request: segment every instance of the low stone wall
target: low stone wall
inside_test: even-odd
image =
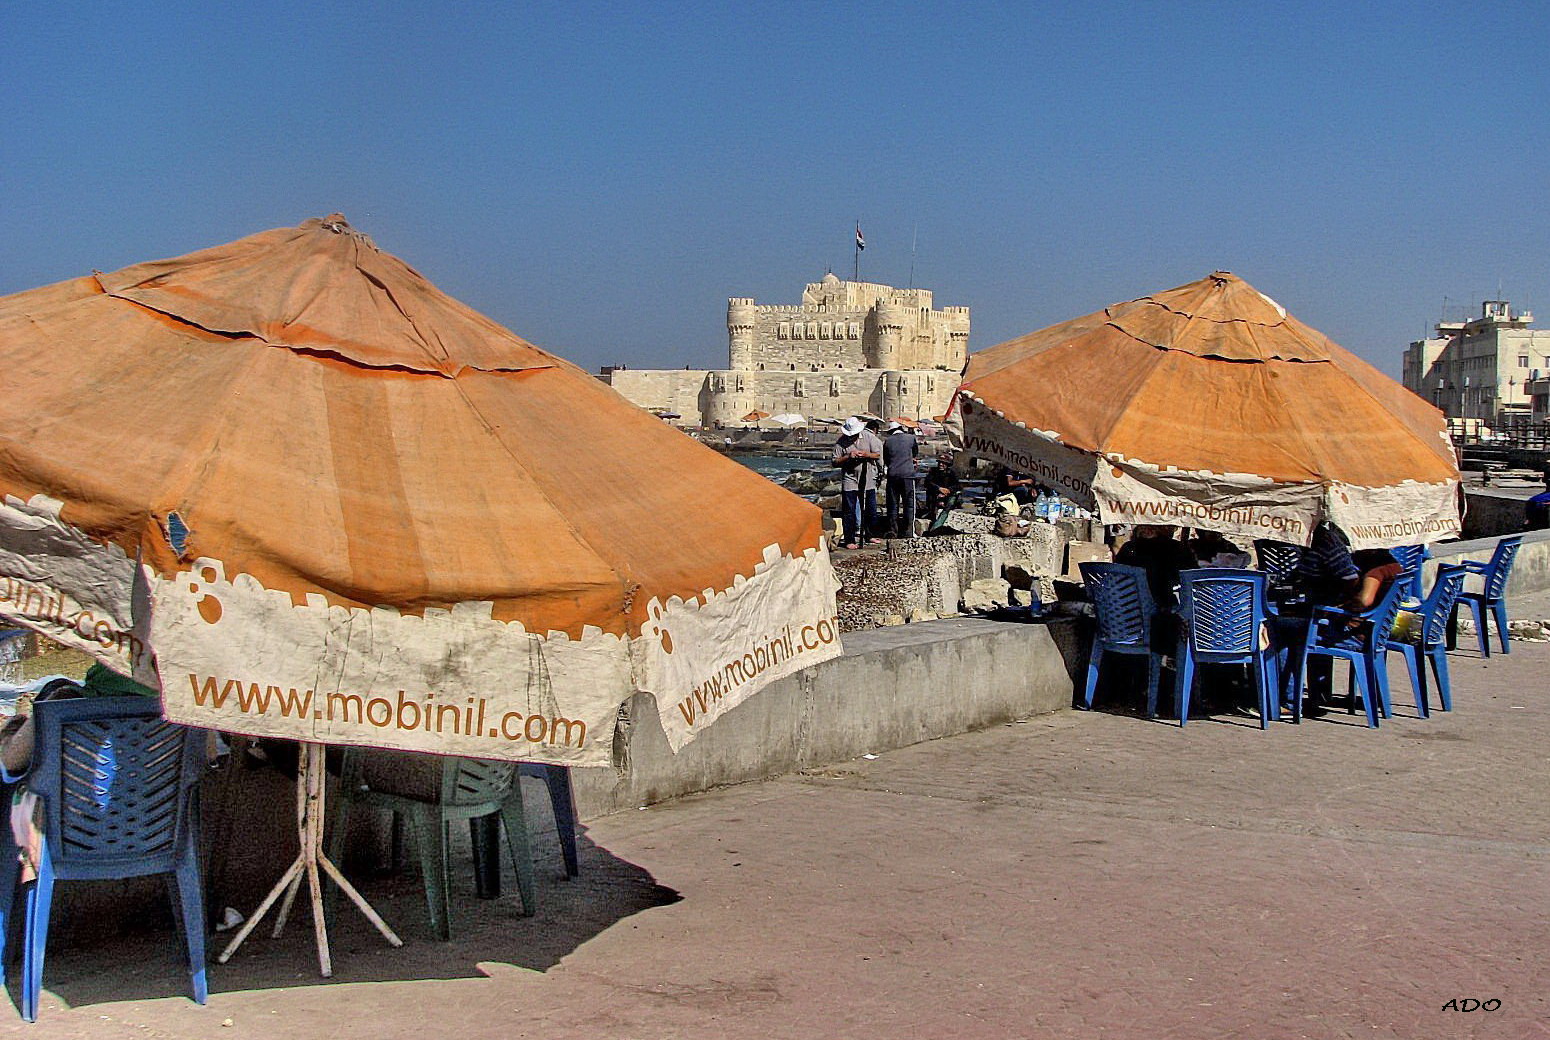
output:
[[[1508,596],[1518,596],[1550,590],[1550,530],[1523,533],[1523,544],[1515,560],[1514,567],[1508,583]],[[1488,563],[1500,538],[1492,537],[1462,541],[1442,543],[1432,546],[1433,558],[1426,567],[1426,580],[1429,586],[1439,562],[1460,562],[1467,559]],[[1477,583],[1472,580],[1467,587],[1476,589]]]
[[[957,618],[847,634],[843,656],[778,681],[723,716],[676,756],[670,751],[651,697],[639,694],[630,704],[631,726],[620,735],[626,769],[600,768],[575,769],[573,776],[579,814],[590,817],[728,784],[765,778],[1011,721],[1019,717],[1071,707],[1074,677],[1085,667],[1085,650],[1070,619],[1036,624]]]
[[[1525,520],[1525,501],[1532,494],[1541,489],[1537,487],[1532,491],[1508,491],[1473,488],[1466,490],[1466,508],[1462,531],[1464,538],[1472,540],[1522,532]]]

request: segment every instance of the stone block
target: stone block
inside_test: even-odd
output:
[[[1071,542],[1066,548],[1067,563],[1062,577],[1066,580],[1081,581],[1079,564],[1083,562],[1112,562],[1112,554],[1102,542]]]
[[[996,578],[986,578],[971,582],[964,592],[962,604],[965,611],[985,611],[1008,605],[1010,597],[1010,587],[1004,579]]]
[[[1032,574],[1053,576],[1061,573],[1061,565],[1067,540],[1067,533],[1057,525],[1034,522],[1023,537],[1003,540],[1002,551],[1005,563],[1013,563],[1023,566]]]

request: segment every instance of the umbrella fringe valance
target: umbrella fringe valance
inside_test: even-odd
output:
[[[1211,529],[1244,539],[1264,538],[1307,544],[1321,520],[1342,525],[1358,548],[1437,541],[1458,535],[1457,469],[1439,412],[1287,314],[1282,306],[1221,271],[1207,279],[1052,327],[973,355],[959,392],[950,432],[967,453],[1027,473],[1111,523],[1159,523]]]

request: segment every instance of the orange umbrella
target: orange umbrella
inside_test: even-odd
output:
[[[162,689],[168,718],[229,731],[573,765],[608,763],[617,706],[634,690],[652,692],[674,749],[768,681],[838,654],[834,588],[818,509],[634,407],[584,371],[530,344],[445,294],[334,215],[173,259],[85,277],[0,299],[0,365],[14,409],[0,436],[0,613]]]
[[[770,418],[770,414],[759,410],[755,410],[742,417],[741,421],[746,422],[755,422]]]
[[[1231,273],[1217,272],[1197,282],[1114,306],[987,349],[971,357],[959,395],[965,450],[1034,475],[1075,501],[1098,509],[1105,522],[1173,524],[1307,544],[1318,520],[1329,519],[1344,527],[1356,547],[1412,544],[1454,537],[1460,530],[1455,494],[1459,475],[1442,413],[1296,318]]]

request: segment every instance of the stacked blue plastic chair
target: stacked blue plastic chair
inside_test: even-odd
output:
[[[1389,551],[1396,561],[1409,573],[1403,597],[1420,601],[1423,597],[1423,578],[1424,564],[1430,557],[1429,548],[1424,545],[1393,546]]]
[[[1079,568],[1097,615],[1097,630],[1090,655],[1084,694],[1084,707],[1092,707],[1102,659],[1105,653],[1148,656],[1148,670],[1146,712],[1149,717],[1155,717],[1162,656],[1153,651],[1152,642],[1153,623],[1157,610],[1149,588],[1145,571],[1139,567],[1109,563],[1082,563]]]
[[[1447,623],[1462,591],[1468,568],[1457,564],[1440,564],[1431,591],[1418,609],[1400,608],[1404,612],[1416,614],[1416,622],[1410,640],[1388,639],[1387,649],[1400,651],[1404,655],[1411,680],[1418,712],[1423,719],[1430,715],[1425,666],[1430,661],[1443,711],[1451,711],[1451,696],[1445,644]]]
[[[1178,645],[1175,702],[1181,727],[1186,724],[1197,664],[1246,664],[1251,667],[1259,700],[1261,728],[1266,728],[1279,713],[1279,673],[1277,651],[1261,638],[1267,618],[1275,616],[1266,599],[1267,576],[1264,572],[1225,568],[1201,568],[1181,572],[1180,608],[1185,628]]]
[[[1480,592],[1463,591],[1459,598],[1459,604],[1469,606],[1474,618],[1479,649],[1483,657],[1489,657],[1491,652],[1486,621],[1491,616],[1496,622],[1502,653],[1510,653],[1505,595],[1508,581],[1515,558],[1521,546],[1522,535],[1501,538],[1489,563],[1466,561],[1462,564],[1470,573],[1482,576],[1482,588]],[[1450,622],[1448,645],[1450,649],[1456,645],[1455,626]]]
[[[1347,661],[1351,666],[1370,729],[1379,726],[1379,716],[1387,717],[1391,714],[1386,666],[1388,641],[1400,608],[1400,600],[1408,580],[1403,576],[1393,582],[1378,602],[1365,612],[1349,612],[1329,605],[1315,607],[1293,677],[1294,718],[1300,721],[1302,694],[1307,661],[1310,656],[1323,656]]]
[[[205,733],[163,721],[158,701],[143,696],[42,700],[34,705],[35,742],[31,768],[22,781],[41,800],[42,839],[37,881],[26,890],[21,1013],[26,1020],[35,1021],[38,1010],[53,889],[57,881],[111,879],[166,873],[187,951],[193,999],[206,1003],[205,918],[198,852],[196,788],[204,766]],[[6,825],[0,849],[0,943],[9,924],[17,874],[17,849]]]
[[[567,877],[573,878],[579,876],[579,865],[576,832],[576,816],[570,769],[559,765],[532,763],[522,763],[519,767],[519,775],[539,778],[544,781],[549,795]]]

